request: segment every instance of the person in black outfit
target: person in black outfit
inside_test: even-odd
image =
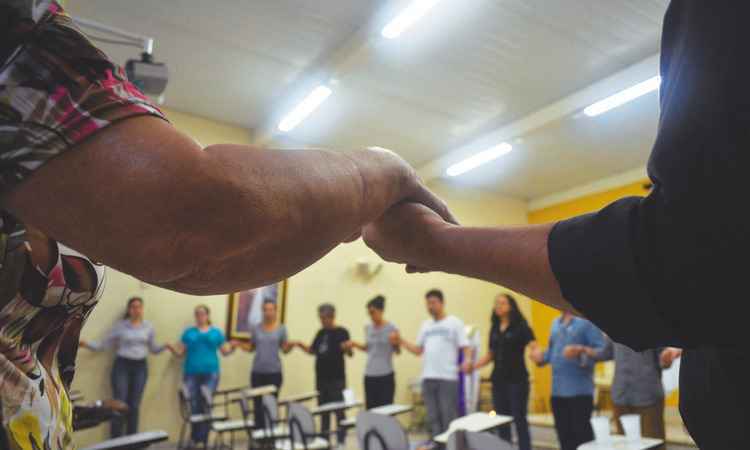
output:
[[[352,357],[352,349],[346,344],[351,340],[348,330],[335,324],[335,307],[327,303],[319,306],[318,311],[322,328],[318,331],[310,347],[301,342],[297,345],[307,353],[315,355],[316,388],[319,393],[319,404],[344,401],[343,392],[346,387],[346,376],[344,355]],[[341,421],[345,419],[345,413],[339,410],[336,414],[337,424],[337,440],[340,446],[345,444],[346,432],[341,426]],[[321,418],[321,432],[327,435],[330,431],[330,414],[324,414]]]
[[[476,228],[451,225],[418,205],[404,203],[362,230],[366,243],[386,260],[406,264],[410,272],[442,271],[494,282],[556,308],[582,313],[615,341],[636,350],[670,346],[684,349],[680,375],[680,410],[687,429],[702,450],[747,448],[750,432],[746,419],[750,395],[746,382],[750,364],[745,315],[733,311],[743,305],[747,276],[746,260],[750,254],[750,211],[744,206],[750,187],[750,60],[748,56],[750,1],[677,1],[670,3],[664,19],[661,46],[660,116],[658,132],[647,169],[654,186],[649,196],[622,198],[598,212],[555,223],[515,227]]]
[[[529,394],[529,377],[524,358],[527,346],[534,353],[538,348],[533,331],[519,309],[516,300],[512,295],[503,293],[498,295],[495,300],[495,305],[491,318],[488,352],[474,364],[474,369],[481,369],[490,363],[494,363],[491,379],[492,383],[493,402],[495,413],[512,416],[518,438],[519,450],[531,450],[530,434],[527,419],[527,409]],[[510,425],[499,428],[498,432],[501,438],[511,443]]]

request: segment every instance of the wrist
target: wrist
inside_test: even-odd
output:
[[[412,178],[411,169],[399,156],[388,150],[376,148],[368,148],[352,152],[347,155],[356,168],[360,181],[360,188],[362,196],[361,208],[362,224],[368,223],[378,218],[389,208],[408,195],[409,189],[409,183]]]

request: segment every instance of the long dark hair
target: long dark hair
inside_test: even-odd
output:
[[[507,299],[511,307],[509,318],[510,318],[510,327],[519,325],[528,327],[528,322],[519,309],[516,299],[510,294],[506,293],[498,294],[498,296],[502,295]],[[494,307],[491,316],[491,323],[493,331],[498,329],[500,324],[500,317],[496,313]]]
[[[141,303],[142,304],[144,303],[142,298],[137,296],[130,298],[127,303],[125,313],[123,319],[125,320],[129,320],[130,318],[130,308],[132,304],[136,301]]]

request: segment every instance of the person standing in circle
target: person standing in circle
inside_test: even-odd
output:
[[[282,366],[279,352],[287,353],[293,349],[294,345],[289,341],[286,325],[278,323],[277,302],[267,298],[262,305],[262,322],[252,327],[249,342],[232,341],[233,346],[240,348],[248,352],[255,352],[251,372],[250,381],[251,387],[257,387],[269,385],[274,385],[277,389],[277,397],[283,381]],[[262,429],[265,425],[265,417],[263,413],[261,397],[254,397],[254,404],[255,424]]]
[[[202,392],[205,387],[212,393],[217,389],[220,377],[220,365],[218,355],[219,351],[224,357],[234,352],[234,347],[227,343],[223,332],[218,328],[212,325],[210,318],[210,309],[205,305],[199,305],[194,309],[195,325],[185,330],[179,343],[166,346],[177,356],[186,356],[183,367],[183,382],[189,393],[193,412],[207,410],[206,400]],[[192,425],[191,434],[191,441],[196,444],[205,444],[208,438],[209,430],[209,423],[197,423]]]
[[[365,327],[366,342],[362,344],[351,340],[346,343],[346,348],[354,348],[367,352],[367,361],[364,380],[366,409],[370,409],[393,403],[395,392],[395,378],[392,359],[394,354],[400,354],[400,347],[397,343],[398,337],[398,328],[384,319],[385,298],[380,295],[367,302],[367,310],[372,322]]]
[[[114,348],[116,356],[111,372],[111,385],[114,399],[121,401],[128,406],[128,412],[122,415],[114,417],[111,422],[111,437],[115,438],[126,434],[129,435],[138,433],[139,417],[139,410],[148,376],[147,354],[159,354],[165,349],[164,345],[157,344],[155,340],[155,331],[153,325],[144,319],[144,300],[140,297],[133,297],[128,300],[124,318],[116,323],[102,341],[80,341],[81,347],[97,352]]]
[[[531,450],[530,434],[527,419],[527,410],[529,394],[529,376],[524,358],[527,347],[533,353],[539,351],[533,331],[522,314],[514,297],[509,294],[499,294],[496,298],[491,320],[491,328],[489,338],[489,350],[481,359],[476,362],[474,368],[480,369],[493,362],[492,381],[493,404],[495,413],[512,416],[518,438],[519,450]],[[510,425],[499,428],[499,436],[510,443],[511,440]]]

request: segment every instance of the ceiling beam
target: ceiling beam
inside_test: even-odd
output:
[[[552,103],[524,117],[501,126],[480,136],[428,163],[418,169],[419,175],[426,181],[445,176],[445,171],[449,166],[474,154],[503,142],[511,143],[515,139],[551,123],[558,121],[575,114],[580,114],[583,108],[595,102],[653,76],[659,73],[659,55],[655,54],[608,77],[594,83],[562,99]]]

